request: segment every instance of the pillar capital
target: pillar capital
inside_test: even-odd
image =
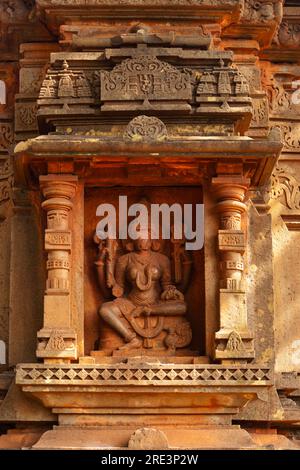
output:
[[[56,175],[52,174],[50,175],[40,176],[39,180],[41,189],[43,194],[46,199],[57,198],[61,198],[72,199],[75,195],[77,185],[78,181],[78,177],[71,175]]]

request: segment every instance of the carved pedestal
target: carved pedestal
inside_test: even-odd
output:
[[[242,221],[242,215],[246,213],[245,194],[249,185],[249,180],[238,176],[225,175],[214,178],[212,184],[218,202],[217,207],[220,217],[220,229],[218,233],[218,244],[220,256],[220,330],[215,334],[216,344],[215,357],[224,361],[241,359],[245,360],[254,358],[253,337],[248,327],[245,286],[243,281],[244,261],[243,257],[246,245],[246,221]]]
[[[153,428],[158,432],[164,432],[169,448],[200,449],[234,449],[245,448],[250,449],[256,447],[248,433],[239,426],[232,426],[231,422],[234,415],[251,400],[259,397],[266,399],[268,390],[272,383],[272,373],[267,367],[263,368],[255,366],[231,366],[191,364],[165,364],[158,362],[142,362],[136,358],[131,360],[126,364],[86,364],[67,365],[58,363],[54,365],[23,364],[18,366],[17,379],[23,390],[40,400],[58,416],[59,426],[44,434],[35,449],[127,448],[131,437],[142,428]]]
[[[46,289],[44,299],[44,325],[37,335],[38,340],[37,357],[44,358],[45,362],[50,362],[56,358],[66,360],[77,359],[76,332],[72,327],[71,318],[70,281],[71,253],[72,244],[70,214],[72,210],[72,199],[75,194],[77,181],[77,177],[71,176],[50,175],[40,177],[40,183],[43,194],[46,200],[42,203],[42,207],[47,213],[47,227],[45,231],[45,249],[48,254],[47,265],[47,274]]]

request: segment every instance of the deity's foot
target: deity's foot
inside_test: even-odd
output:
[[[119,352],[120,350],[137,349],[141,347],[142,345],[142,341],[136,337],[134,337],[134,338],[123,346],[122,346],[118,348]]]

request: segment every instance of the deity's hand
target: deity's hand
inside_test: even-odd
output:
[[[169,286],[162,292],[161,297],[161,298],[163,301],[176,300],[184,301],[184,295],[178,290],[177,290],[175,286]]]
[[[118,298],[122,297],[124,292],[124,289],[117,284],[114,284],[112,291],[113,295]]]

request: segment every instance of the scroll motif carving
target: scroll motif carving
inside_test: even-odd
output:
[[[293,91],[291,87],[291,83],[284,83],[280,82],[276,75],[270,73],[270,71],[262,69],[262,85],[267,94],[269,101],[269,106],[270,112],[274,114],[278,114],[285,113],[293,109],[292,94]]]
[[[10,199],[11,191],[11,182],[9,181],[3,181],[5,182],[0,181],[0,204],[5,201]]]
[[[142,140],[149,141],[161,141],[167,139],[168,134],[167,129],[164,123],[159,119],[155,117],[149,117],[143,115],[135,118],[129,123],[124,134],[124,138],[134,141],[138,141]]]
[[[22,123],[27,127],[30,127],[35,123],[36,117],[37,108],[36,105],[32,105],[34,106],[25,106],[20,108],[19,111],[19,118]]]
[[[284,204],[288,208],[292,210],[300,210],[300,183],[296,179],[296,178],[289,174],[282,168],[278,166],[275,170],[272,176],[271,197],[273,199],[280,199]]]
[[[0,204],[10,199],[11,195],[13,180],[13,172],[11,164],[9,158],[4,158],[6,159],[0,160]]]
[[[299,124],[281,124],[280,127],[282,134],[284,146],[285,149],[295,151],[299,150],[300,146]]]
[[[12,124],[8,123],[0,123],[0,151],[3,150],[7,150],[13,142],[14,135],[13,132],[13,128]]]
[[[110,72],[104,71],[101,74],[101,100],[104,101],[153,100],[190,100],[192,96],[190,77],[188,73],[182,72],[169,64],[161,61],[154,57],[145,55],[131,59],[127,59],[117,66]]]

